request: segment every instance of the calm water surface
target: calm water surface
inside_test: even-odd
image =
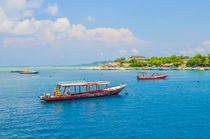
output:
[[[48,70],[40,70],[40,74],[36,75],[24,75],[8,72],[10,71],[0,71],[0,134],[1,138],[29,138],[33,137],[38,138],[57,138],[122,138],[210,138],[210,71],[163,71],[162,73],[168,74],[169,78],[165,80],[136,81],[136,71],[98,71],[76,70]],[[123,90],[120,95],[107,97],[68,101],[53,102],[47,103],[40,101],[37,96],[41,95],[45,92],[52,92],[58,82],[67,80],[106,81],[110,81],[112,86],[123,84],[128,84],[126,90]],[[124,95],[127,89],[128,95]]]

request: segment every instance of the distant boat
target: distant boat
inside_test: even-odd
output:
[[[160,79],[164,79],[168,77],[168,75],[163,75],[160,73],[153,73],[150,77],[149,75],[148,77],[146,72],[138,72],[137,80],[149,80]]]
[[[69,100],[78,99],[89,98],[106,96],[117,95],[121,92],[121,90],[125,88],[126,86],[127,85],[122,85],[108,88],[108,84],[110,84],[110,82],[103,81],[91,82],[77,81],[79,82],[64,82],[58,83],[54,93],[52,96],[50,93],[48,93],[38,97],[42,100],[49,101],[54,101]],[[62,89],[64,90],[61,95],[60,89]],[[66,92],[67,88],[69,90]],[[92,88],[91,90],[90,87],[92,87]],[[96,89],[92,90],[94,88]],[[73,90],[73,94],[72,92]]]
[[[39,72],[38,71],[30,70],[12,70],[11,73],[15,73],[26,74],[38,74]]]

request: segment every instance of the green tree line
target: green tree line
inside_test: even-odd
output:
[[[160,66],[164,64],[173,64],[173,66],[177,67],[183,64],[185,64],[184,61],[184,59],[190,59],[186,64],[186,66],[190,67],[195,66],[210,66],[210,54],[207,56],[203,56],[200,54],[198,54],[193,57],[190,58],[189,56],[179,56],[173,55],[169,57],[152,57],[145,62],[141,62],[134,58],[127,61],[126,60],[124,57],[116,59],[114,62],[119,62],[122,67],[123,63],[129,63],[131,67],[144,67],[148,65],[149,66]]]
[[[186,66],[190,67],[189,66],[191,67],[194,66],[210,66],[210,54],[207,55],[209,56],[204,56],[200,54],[198,54],[196,55],[189,60],[186,64]]]

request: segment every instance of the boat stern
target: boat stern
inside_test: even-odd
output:
[[[37,97],[41,99],[39,100],[45,100],[45,97],[43,96],[39,96]]]
[[[43,96],[39,96],[37,97],[41,99],[39,100],[46,100],[51,97],[50,93],[44,93],[44,95]]]

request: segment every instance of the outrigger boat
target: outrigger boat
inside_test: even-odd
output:
[[[137,80],[147,80],[160,79],[164,79],[168,77],[168,75],[163,75],[160,73],[153,73],[150,77],[149,75],[148,77],[146,72],[138,72]]]
[[[50,93],[48,93],[38,97],[42,100],[49,101],[54,101],[69,100],[78,99],[89,98],[106,96],[117,95],[121,92],[121,90],[125,88],[126,86],[127,85],[122,85],[114,87],[108,88],[108,84],[110,84],[110,82],[102,81],[94,82],[90,82],[79,81],[75,82],[64,82],[58,83],[54,93],[52,96]],[[63,88],[62,95],[61,92],[60,92]],[[68,90],[67,92],[66,94],[66,90]]]

